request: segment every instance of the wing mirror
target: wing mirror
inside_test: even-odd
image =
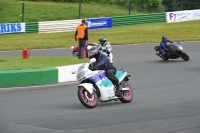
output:
[[[71,73],[74,74],[76,74],[76,70],[75,69],[71,69]]]

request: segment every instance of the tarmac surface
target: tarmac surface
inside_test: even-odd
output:
[[[180,59],[165,61],[155,55],[154,44],[135,45],[113,46],[114,59],[114,63],[118,70],[122,68],[132,75],[130,82],[129,82],[133,89],[134,97],[131,103],[124,104],[119,101],[115,101],[103,103],[99,103],[95,109],[86,109],[79,101],[77,95],[77,89],[78,83],[70,83],[58,85],[54,85],[34,87],[24,87],[0,89],[0,133],[200,133],[200,42],[182,42],[183,50],[190,56],[190,60],[186,62]],[[71,56],[71,49],[51,49],[49,50],[31,50],[31,56]],[[0,52],[0,56],[21,56],[21,51],[10,51],[8,52]]]

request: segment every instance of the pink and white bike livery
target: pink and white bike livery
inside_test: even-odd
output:
[[[101,102],[106,102],[114,100],[114,101],[118,101],[118,98],[121,102],[126,103],[128,103],[132,101],[133,97],[133,94],[132,89],[128,82],[130,75],[129,75],[123,70],[122,69],[117,71],[115,76],[119,79],[120,85],[120,93],[115,93],[116,90],[114,86],[110,80],[105,76],[105,71],[103,70],[96,70],[92,71],[92,67],[94,62],[96,62],[96,60],[95,58],[91,58],[89,63],[85,63],[80,66],[77,71],[73,69],[72,72],[72,74],[77,74],[77,80],[78,80],[80,84],[78,87],[78,97],[80,101],[85,107],[89,108],[93,108],[97,106],[99,100]]]

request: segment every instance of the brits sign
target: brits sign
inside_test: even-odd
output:
[[[6,23],[4,24],[0,24],[0,34],[12,33],[16,33],[25,32],[25,23]]]

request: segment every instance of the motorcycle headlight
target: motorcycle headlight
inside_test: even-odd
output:
[[[183,49],[183,47],[182,46],[178,46],[178,49],[182,51]]]
[[[85,71],[83,71],[77,74],[77,78],[78,80],[83,78],[85,75]]]

